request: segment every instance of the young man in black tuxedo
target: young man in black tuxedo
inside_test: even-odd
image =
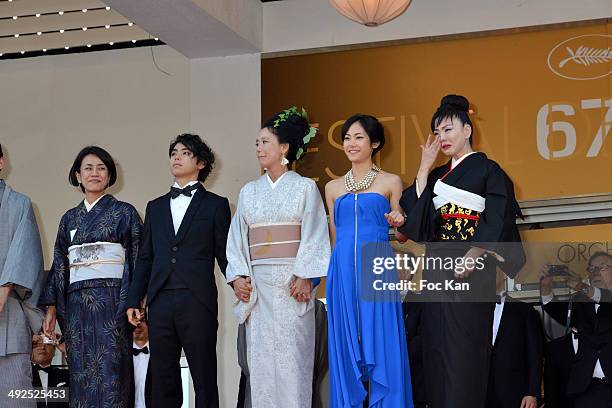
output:
[[[145,321],[141,321],[139,325],[133,330],[133,355],[134,377],[134,384],[133,388],[134,396],[134,408],[149,408],[152,406],[151,399],[151,381],[150,356],[148,330],[148,326]]]
[[[169,150],[171,171],[176,180],[170,192],[148,203],[144,226],[143,239],[128,296],[128,318],[135,327],[143,317],[138,308],[141,300],[147,296],[152,378],[152,407],[167,408],[179,408],[183,403],[180,368],[181,348],[185,351],[194,386],[196,408],[214,408],[219,407],[217,381],[216,341],[217,337],[217,290],[214,273],[215,258],[223,274],[227,266],[226,243],[231,217],[228,200],[206,190],[202,185],[213,168],[214,156],[211,150],[196,134],[181,134],[171,144]]]
[[[495,307],[494,318],[492,325],[493,334],[491,359],[487,392],[487,408],[537,408],[541,392],[544,338],[541,322],[537,313],[531,305],[512,298],[505,293],[505,275],[498,269],[496,281],[498,300]]]
[[[578,293],[572,297],[572,303],[554,301],[551,285],[550,268],[546,265],[541,272],[540,288],[544,310],[562,325],[566,325],[569,315],[570,325],[577,330],[578,345],[576,354],[572,361],[567,384],[566,394],[573,398],[575,408],[612,408],[612,402],[612,254],[600,252],[592,255],[588,261],[589,285],[571,275],[564,276],[568,286]]]
[[[32,353],[31,357],[32,363],[32,386],[46,389],[59,387],[68,388],[69,377],[69,373],[68,369],[51,365],[55,352],[56,348],[55,344],[47,343],[44,341],[42,335],[34,335],[32,338]],[[48,400],[46,401],[37,401],[37,408],[61,408],[68,407],[68,402],[63,402]],[[56,347],[64,354],[66,353],[63,344]]]

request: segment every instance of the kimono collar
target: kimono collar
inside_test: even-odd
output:
[[[280,181],[289,171],[288,171],[279,176],[277,180],[273,182],[270,177],[268,173],[266,173],[266,178],[271,188],[273,189],[277,186]]]
[[[474,151],[467,153],[459,158],[460,159],[454,159],[454,157],[451,161],[451,168],[454,168],[466,158],[472,154],[477,153]]]
[[[91,204],[85,199],[83,201],[86,211],[89,212],[101,199],[107,195],[106,192]]]

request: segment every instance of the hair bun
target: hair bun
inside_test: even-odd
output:
[[[465,112],[469,112],[469,103],[468,99],[460,95],[450,94],[445,96],[441,99],[440,106],[447,105],[451,107]]]

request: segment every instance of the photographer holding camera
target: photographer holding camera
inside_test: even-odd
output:
[[[578,350],[572,363],[567,386],[567,395],[574,398],[575,408],[612,407],[612,302],[612,255],[605,252],[597,252],[590,257],[588,262],[589,284],[585,283],[565,269],[555,265],[546,265],[542,268],[540,276],[540,292],[544,310],[554,319],[563,325],[569,325],[577,329],[578,337]],[[565,281],[568,287],[576,291],[568,303],[555,301],[552,289],[552,275]]]

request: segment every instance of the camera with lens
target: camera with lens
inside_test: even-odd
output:
[[[567,265],[561,264],[552,264],[551,266],[550,264],[548,271],[548,275],[552,277],[557,276],[567,276],[569,275],[569,271]]]

